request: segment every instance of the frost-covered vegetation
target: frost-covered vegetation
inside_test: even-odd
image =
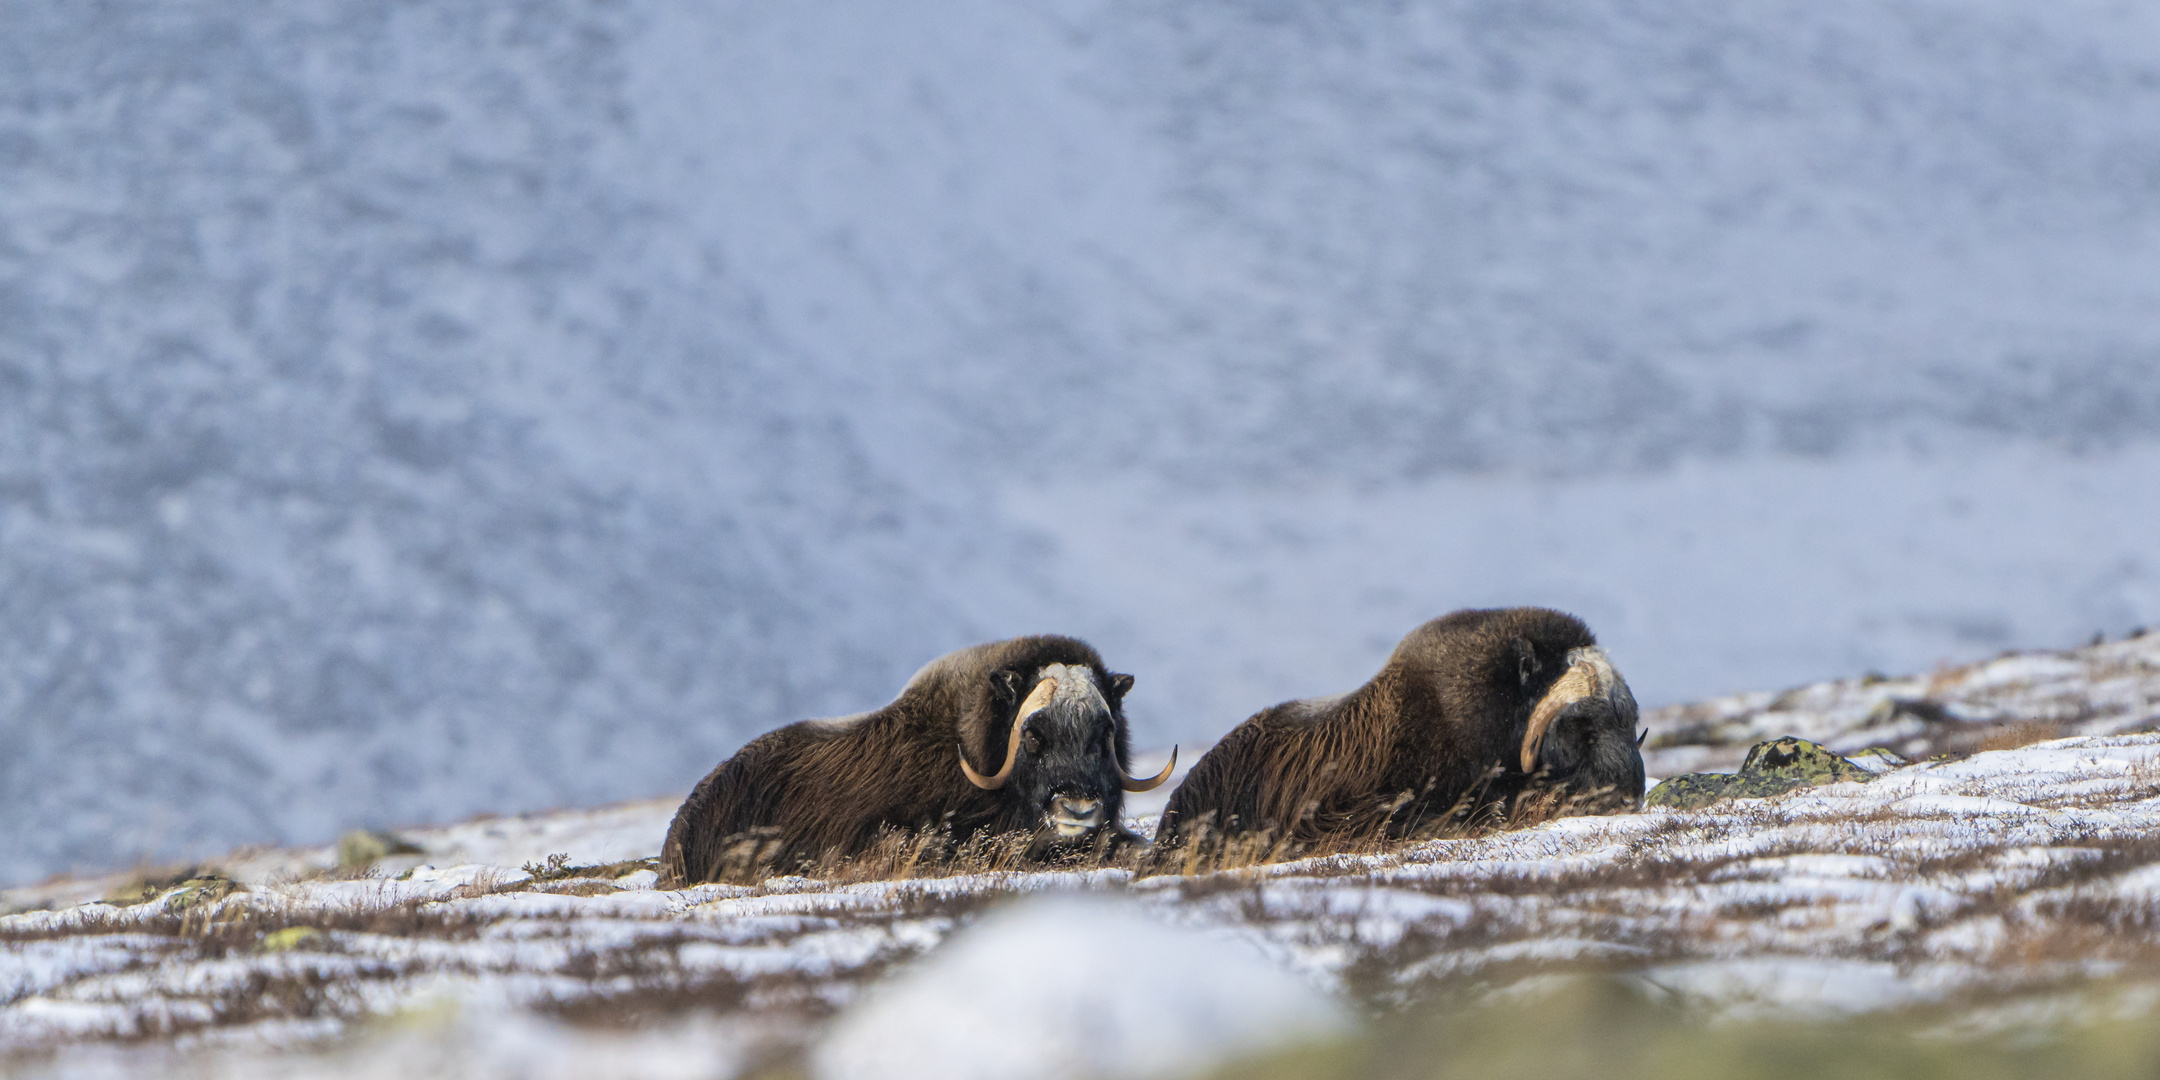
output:
[[[1538,603],[1582,614],[1649,705],[1987,655],[2160,621],[2160,506],[2134,494],[2159,474],[2160,14],[2134,0],[1838,0],[1738,5],[1707,0],[1351,0],[1333,4],[815,0],[9,2],[0,18],[0,818],[0,879],[330,840],[346,827],[613,802],[680,790],[760,730],[877,705],[932,655],[1025,632],[1075,633],[1141,678],[1128,707],[1151,743],[1210,739],[1261,706],[1357,686],[1410,626],[1461,606]]]
[[[1038,1013],[1044,992],[1078,1010],[1173,983],[1202,1031],[1209,1002],[1240,989],[1192,980],[1176,946],[1124,949],[1114,928],[1131,917],[1238,949],[1366,1019],[1353,1033],[1322,1025],[1306,1034],[1337,1056],[1270,1056],[1282,1076],[1329,1076],[1339,1055],[1396,1054],[1456,1011],[1567,996],[1599,1026],[1648,1008],[1643,1053],[1717,1018],[1720,1054],[1771,1044],[1787,1026],[1864,1013],[1937,1034],[2025,1039],[2148,1013],[2160,999],[2160,733],[2160,634],[2063,653],[2015,655],[1918,679],[1864,679],[1670,709],[1652,716],[1663,764],[1727,754],[1774,721],[1839,747],[1971,744],[1909,765],[1867,757],[1873,777],[1683,811],[1563,818],[1524,828],[1207,873],[1144,876],[1123,868],[987,872],[920,865],[900,880],[778,880],[657,892],[649,862],[674,806],[658,802],[402,831],[421,851],[339,871],[335,849],[242,852],[214,865],[10,890],[0,929],[0,1042],[19,1066],[393,1072],[423,1058],[466,1075],[546,1075],[606,1057],[619,1075],[744,1075],[807,1068],[878,987],[939,986],[922,963],[989,909],[1042,893],[1086,892],[1122,905],[1095,938],[1085,913],[1064,919],[1118,974],[1063,982],[1036,970],[984,978],[983,994],[921,1010],[977,1017],[1009,998]],[[1833,1042],[1884,1047],[1896,1026],[1877,1018]],[[891,1075],[958,1075],[910,1058],[899,1048]],[[1226,1033],[1211,1054],[1269,1053]]]

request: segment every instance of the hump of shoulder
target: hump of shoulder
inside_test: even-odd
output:
[[[1312,723],[1330,714],[1352,695],[1350,692],[1289,701],[1273,709],[1276,719],[1294,723]]]
[[[1505,646],[1520,638],[1562,650],[1596,644],[1595,638],[1585,623],[1575,616],[1549,608],[1527,606],[1523,607],[1458,610],[1427,622],[1406,635],[1390,657],[1390,664],[1416,661],[1447,652],[1480,652]]]
[[[1031,635],[986,643],[950,652],[931,661],[918,671],[902,689],[901,696],[944,682],[980,678],[1002,668],[1031,668],[1056,663],[1085,665],[1101,669],[1102,661],[1096,650],[1080,639],[1058,635]]]
[[[793,726],[800,729],[804,734],[814,736],[837,736],[859,728],[867,721],[883,710],[872,710],[836,717],[806,719]]]

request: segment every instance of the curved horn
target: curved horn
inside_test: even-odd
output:
[[[1603,694],[1611,681],[1603,677],[1612,671],[1599,649],[1585,648],[1569,652],[1569,668],[1538,703],[1530,717],[1521,751],[1521,762],[1524,773],[1533,771],[1543,739],[1552,721],[1569,706],[1583,699]]]
[[[1017,711],[1008,739],[1007,754],[998,772],[986,777],[972,769],[966,758],[964,745],[959,747],[960,766],[967,779],[977,787],[987,790],[997,790],[1007,783],[1015,766],[1022,727],[1026,718],[1047,705],[1054,697],[1057,687],[1056,680],[1044,679],[1038,683]]]
[[[1178,749],[1174,744],[1170,760],[1157,775],[1148,779],[1127,776],[1120,782],[1123,790],[1129,793],[1140,793],[1149,791],[1159,786],[1169,778],[1175,767]]]

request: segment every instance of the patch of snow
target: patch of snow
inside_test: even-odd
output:
[[[1975,815],[1998,816],[2046,816],[2050,812],[2044,809],[2001,799],[1936,793],[1915,794],[1891,804],[1891,808],[1917,816],[1968,816]]]
[[[1163,925],[1132,904],[1077,894],[1029,898],[988,913],[950,942],[867,995],[839,1019],[810,1056],[814,1073],[823,1080],[1004,1080],[1009,1077],[1166,1077],[1184,1074],[1226,1057],[1338,1033],[1350,1023],[1346,1010],[1237,944]]]

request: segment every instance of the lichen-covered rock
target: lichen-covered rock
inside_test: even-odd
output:
[[[376,830],[356,829],[343,834],[338,843],[338,864],[341,868],[354,869],[367,867],[393,855],[416,855],[425,853],[423,849],[391,833]]]
[[[324,933],[316,928],[307,926],[291,926],[268,933],[263,936],[258,947],[260,952],[269,953],[289,951],[325,937]]]
[[[203,875],[206,872],[192,866],[180,870],[139,871],[118,887],[110,890],[100,902],[118,907],[127,907],[151,901],[184,884]]]
[[[1696,809],[1724,799],[1766,797],[1801,788],[1848,781],[1865,782],[1876,774],[1812,741],[1789,736],[1756,744],[1737,773],[1693,773],[1667,779],[1647,794],[1644,805],[1680,809]]]
[[[191,867],[184,870],[139,874],[105,896],[101,902],[120,907],[137,905],[164,897],[168,908],[176,911],[185,910],[207,901],[215,901],[235,892],[248,891],[245,886],[221,872]]]
[[[1671,778],[1654,787],[1645,798],[1645,806],[1660,806],[1675,809],[1696,809],[1721,800],[1737,798],[1760,798],[1783,793],[1807,785],[1793,779],[1721,773],[1695,773]]]
[[[246,886],[222,874],[212,872],[183,881],[167,900],[168,910],[181,911],[219,900],[236,892],[248,891]]]
[[[1738,775],[1799,780],[1808,786],[1845,781],[1866,781],[1873,774],[1815,742],[1790,736],[1759,743],[1751,748]]]

